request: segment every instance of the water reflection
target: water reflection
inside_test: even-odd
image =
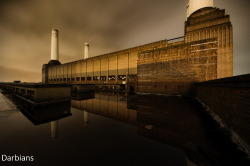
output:
[[[72,95],[71,99],[72,98],[74,100],[85,100],[95,98],[95,93],[94,92],[84,93],[80,93],[72,92],[71,96]]]
[[[205,111],[195,101],[189,98],[175,97],[148,96],[132,95],[126,96],[120,94],[108,93],[96,93],[94,98],[90,98],[86,100],[71,100],[71,106],[84,111],[84,122],[87,122],[87,112],[89,112],[128,123],[136,125],[138,134],[157,140],[182,149],[185,153],[187,157],[186,160],[190,162],[190,160],[197,165],[214,165],[225,165],[238,164],[241,163],[234,159],[229,161],[228,157],[233,158],[237,156],[244,162],[244,156],[239,157],[238,151],[231,143],[228,138],[226,138],[215,124],[211,118],[201,113]],[[223,143],[219,141],[223,139]]]
[[[107,117],[118,120],[128,122],[126,123],[136,124],[137,118],[137,111],[132,109],[128,109],[126,100],[123,100],[124,96],[120,94],[107,93],[101,94],[103,93],[95,93],[95,97],[94,98],[90,98],[86,100],[71,100],[71,107],[79,109],[84,111],[84,123],[88,123],[88,116],[87,112],[89,112],[93,113]]]
[[[35,125],[37,125],[49,122],[63,118],[67,117],[71,115],[72,115],[70,111],[70,103],[65,102],[61,103],[59,103],[43,106],[36,106],[28,103],[22,102],[21,105],[18,105],[19,110]]]
[[[1,121],[0,129],[4,133],[8,133],[8,131],[15,131],[10,134],[0,138],[0,142],[6,142],[6,144],[1,144],[1,148],[12,153],[17,153],[16,148],[11,149],[8,147],[19,147],[19,154],[25,153],[24,149],[30,146],[30,151],[35,152],[37,162],[48,163],[47,158],[53,158],[54,165],[105,165],[109,164],[114,165],[147,165],[187,165],[191,161],[197,165],[245,165],[244,156],[236,150],[210,120],[202,113],[204,112],[195,102],[188,98],[174,97],[148,96],[132,95],[109,93],[93,93],[85,95],[79,95],[73,96],[70,102],[40,106],[32,105],[16,99],[12,99],[17,105],[19,109],[34,125],[21,121],[17,123],[13,115],[11,124],[17,124],[17,126],[9,126],[7,131],[4,126],[10,121]],[[16,138],[23,141],[24,144],[15,143]],[[28,126],[23,129],[22,125],[18,126],[20,124],[24,124]],[[59,137],[59,122],[61,132]],[[16,137],[12,136],[15,133]]]
[[[58,136],[58,120],[54,121],[52,121],[50,122],[51,126],[51,138],[57,138]]]
[[[58,136],[58,120],[72,115],[71,112],[71,108],[70,101],[58,102],[50,104],[42,105],[34,105],[14,96],[12,96],[12,100],[16,105],[20,112],[35,125],[45,124],[50,122],[51,138],[57,138]]]
[[[88,119],[88,113],[85,109],[84,112],[84,125],[87,126],[89,122]]]

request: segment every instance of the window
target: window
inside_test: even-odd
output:
[[[80,77],[76,77],[76,81],[80,81]]]
[[[113,76],[109,76],[108,79],[111,80],[115,80],[115,75],[111,75]]]
[[[85,77],[81,77],[81,81],[85,81]]]
[[[93,80],[99,80],[99,76],[95,76],[94,75]]]
[[[30,90],[27,90],[27,98],[30,99],[34,99],[34,91]]]
[[[91,77],[87,77],[87,80],[90,81],[91,81]]]
[[[118,78],[118,80],[126,80],[126,75],[119,75]]]
[[[100,79],[101,80],[105,81],[106,80],[106,76],[101,76]]]
[[[20,95],[24,96],[25,94],[25,89],[21,89],[20,94]]]

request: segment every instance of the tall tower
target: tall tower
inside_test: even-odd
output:
[[[216,50],[216,52],[209,54],[216,56],[217,66],[217,74],[216,78],[218,79],[220,78],[229,77],[233,76],[233,32],[232,25],[230,20],[230,16],[226,14],[224,9],[221,9],[213,7],[213,0],[189,0],[189,5],[187,11],[187,20],[185,23],[185,42],[189,42],[204,41],[205,45],[202,45],[203,49],[199,50],[201,54],[205,55],[206,51],[208,52],[211,48],[207,42],[209,40],[215,40],[213,44],[215,46],[214,51]],[[197,45],[193,45],[193,49],[198,49]]]
[[[58,34],[58,30],[54,29],[52,30],[51,41],[51,60],[59,60],[59,45]]]
[[[187,6],[187,18],[194,12],[202,8],[207,7],[214,7],[213,2],[213,0],[189,0],[189,2]]]
[[[52,29],[51,38],[51,56],[50,60],[48,64],[44,64],[42,68],[42,82],[44,83],[48,83],[49,81],[49,76],[48,78],[49,72],[49,67],[56,66],[56,65],[60,65],[61,63],[59,61],[59,38],[58,34],[59,34],[58,30],[54,29]]]
[[[88,59],[89,57],[89,44],[87,43],[85,43],[84,57],[84,59]]]

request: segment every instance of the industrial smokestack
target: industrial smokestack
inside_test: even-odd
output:
[[[90,58],[89,57],[89,44],[87,43],[85,43],[84,57],[84,59]]]
[[[57,60],[58,62],[59,58],[59,45],[58,34],[58,30],[54,29],[52,29],[51,44],[51,60]]]
[[[213,0],[189,0],[189,2],[187,6],[187,18],[193,13],[198,10],[205,7],[214,7],[214,5]]]

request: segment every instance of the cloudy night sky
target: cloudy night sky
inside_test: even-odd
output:
[[[90,55],[91,57],[161,40],[174,38],[184,36],[184,23],[186,19],[186,6],[189,0],[1,0],[0,5],[0,82],[18,80],[29,82],[41,82],[42,65],[49,62],[50,58],[51,30],[54,28],[59,30],[59,60],[62,63],[78,60],[83,58],[84,48],[84,42],[90,43]],[[233,27],[234,43],[234,75],[238,75],[250,73],[250,23],[249,19],[250,13],[250,0],[214,0],[214,6],[225,10],[230,16]]]

